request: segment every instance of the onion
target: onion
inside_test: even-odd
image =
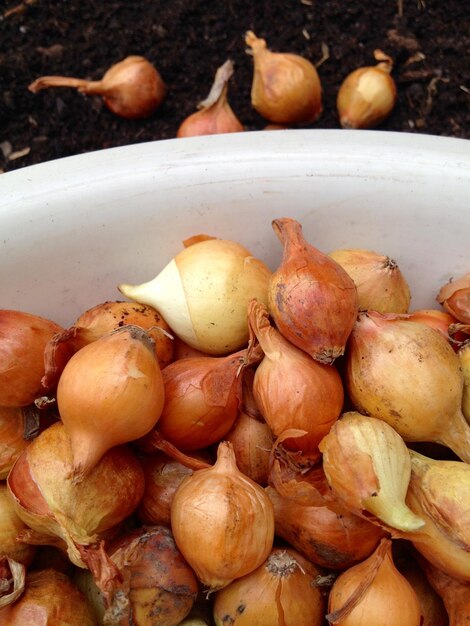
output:
[[[356,288],[353,281],[340,265],[308,243],[303,236],[301,224],[291,218],[275,219],[272,224],[275,232],[284,246],[283,257],[280,265],[271,278],[269,286],[269,310],[281,334],[293,344],[303,350],[322,363],[332,363],[336,358],[344,353],[346,342],[355,322],[358,308]]]
[[[47,390],[43,386],[41,381],[45,373],[44,352],[47,343],[57,332],[63,332],[63,328],[54,322],[35,315],[19,311],[9,310],[0,310],[0,406],[7,407],[17,407],[29,405],[38,397],[45,394]]]
[[[272,626],[277,623],[286,626],[322,626],[325,602],[321,591],[316,582],[323,573],[293,549],[273,548],[266,561],[259,568],[216,593],[214,604],[214,617],[216,626],[224,626],[228,624],[237,624],[237,626]]]
[[[407,313],[411,296],[408,284],[396,262],[389,257],[367,249],[338,249],[328,255],[339,263],[353,280],[357,289],[359,310],[372,310],[384,313]]]
[[[442,599],[449,618],[448,622],[449,626],[463,626],[470,623],[470,582],[462,582],[446,574],[423,559],[421,564],[429,582]],[[436,622],[431,626],[439,626]]]
[[[23,409],[19,407],[0,407],[0,479],[5,479],[9,471],[16,460],[23,450],[29,445],[29,441],[24,438],[25,423]]]
[[[7,482],[18,517],[34,531],[49,538],[52,545],[56,536],[66,543],[68,555],[72,562],[80,567],[84,567],[87,560],[96,554],[99,561],[103,554],[97,543],[104,532],[112,528],[128,517],[137,507],[144,490],[144,479],[142,467],[130,450],[123,446],[110,449],[92,471],[80,483],[72,479],[72,455],[70,439],[61,423],[56,423],[41,433],[20,456],[11,470]]]
[[[251,93],[251,103],[258,113],[271,122],[285,124],[313,122],[319,117],[322,111],[322,92],[321,83],[315,66],[308,60],[296,54],[288,53],[276,53],[268,49],[265,40],[257,37],[252,31],[248,31],[245,36],[245,42],[250,48],[249,53],[253,55],[254,65],[254,72]]]
[[[160,417],[164,401],[164,390],[161,372],[155,353],[153,341],[140,327],[125,326],[104,336],[79,350],[68,362],[60,378],[57,393],[58,408],[64,426],[71,439],[73,458],[73,472],[76,477],[82,477],[91,471],[106,451],[114,446],[136,440],[150,431]]]
[[[330,623],[342,626],[398,626],[421,626],[421,610],[418,597],[406,579],[397,569],[393,561],[391,549],[391,540],[383,539],[371,557],[360,563],[350,568],[339,576],[335,582],[330,592],[327,618]]]
[[[422,626],[449,626],[449,619],[441,597],[433,588],[428,581],[423,571],[414,558],[409,558],[404,561],[400,560],[396,562],[397,567],[413,588],[420,602],[421,610],[423,618]],[[420,562],[424,563],[424,559]]]
[[[34,93],[49,87],[68,87],[77,89],[81,93],[88,95],[99,95],[110,110],[118,116],[129,119],[139,119],[148,117],[153,114],[165,98],[166,92],[166,87],[157,69],[146,59],[140,56],[129,56],[110,67],[99,81],[92,81],[83,79],[61,76],[44,76],[37,79],[28,86],[29,90]]]
[[[137,326],[146,330],[148,335],[154,340],[156,356],[161,368],[169,364],[173,357],[173,340],[171,336],[169,326],[158,312],[150,306],[136,303],[106,301],[84,312],[69,329],[57,334],[51,339],[46,347],[45,355],[46,365],[46,378],[51,386],[57,383],[66,362],[57,362],[57,355],[65,344],[70,348],[70,356],[79,349],[100,338],[104,335],[125,325]]]
[[[268,483],[270,453],[273,442],[273,436],[270,428],[264,421],[255,418],[240,410],[235,423],[232,428],[225,437],[225,440],[232,444],[236,459],[237,465],[241,472],[262,486]]]
[[[142,460],[145,478],[145,486],[144,493],[138,508],[138,516],[145,524],[171,525],[171,505],[175,492],[185,477],[192,474],[193,470],[174,460],[161,451],[145,456]]]
[[[373,312],[360,314],[350,338],[346,360],[346,382],[350,397],[358,411],[386,421],[407,441],[423,441],[440,443],[450,448],[463,460],[470,461],[470,427],[465,420],[461,408],[463,388],[463,379],[458,356],[440,333],[429,327],[391,315],[386,316]]]
[[[36,548],[17,541],[17,536],[23,529],[27,528],[26,524],[20,519],[15,510],[14,503],[8,491],[6,484],[1,483],[0,486],[0,557],[7,557],[17,562],[27,566],[31,563],[36,551]]]
[[[470,324],[470,272],[454,280],[451,280],[441,288],[436,299],[449,313],[459,321],[465,324]]]
[[[51,569],[47,569],[29,573],[26,578],[25,590],[21,598],[15,603],[0,610],[0,623],[6,626],[52,626],[56,625],[77,626],[97,626],[97,622],[83,595],[65,574]]]
[[[458,355],[464,379],[464,384],[462,400],[462,411],[468,423],[470,424],[470,340],[467,340],[458,350]]]
[[[323,468],[334,495],[351,511],[359,515],[367,511],[391,527],[407,531],[412,531],[422,527],[425,522],[406,505],[405,500],[411,474],[411,463],[408,449],[402,439],[395,430],[384,421],[362,415],[356,412],[350,412],[343,415],[319,445],[323,455]]]
[[[223,442],[218,445],[217,461],[213,467],[197,471],[183,481],[174,497],[171,510],[171,526],[177,546],[202,583],[211,590],[225,587],[233,580],[251,572],[264,562],[272,548],[274,536],[274,518],[272,505],[264,490],[256,483],[241,473],[236,466],[235,457],[231,444]]]
[[[313,563],[329,569],[345,569],[366,558],[373,552],[384,535],[384,531],[366,520],[354,515],[344,508],[337,505],[334,510],[326,506],[312,506],[300,504],[293,500],[282,496],[272,487],[267,487],[266,491],[274,508],[276,535],[284,539]]]
[[[228,133],[244,131],[244,127],[238,119],[231,108],[227,100],[228,82],[233,74],[233,61],[227,60],[223,65],[218,68],[211,90],[207,98],[198,104],[198,111],[192,114],[183,121],[177,131],[177,137],[186,137]]]
[[[261,352],[254,346],[224,357],[193,357],[176,361],[163,370],[163,378],[165,394],[165,402],[157,427],[162,437],[181,450],[198,450],[220,441],[233,425],[237,417],[242,393],[242,372],[250,364],[259,360]]]
[[[335,367],[316,362],[306,353],[293,345],[271,326],[267,310],[264,305],[253,301],[249,307],[248,316],[250,327],[258,340],[265,356],[255,372],[253,391],[255,401],[272,432],[277,437],[290,428],[305,431],[303,436],[284,440],[283,444],[289,449],[302,451],[311,462],[315,462],[320,456],[318,444],[339,416],[343,405],[344,398],[342,381]]]
[[[456,322],[455,318],[446,312],[441,310],[433,309],[419,309],[409,313],[407,318],[408,320],[424,324],[440,332],[446,340],[450,340],[449,331],[449,327]]]
[[[377,126],[389,116],[395,105],[397,98],[397,92],[395,82],[390,74],[393,66],[392,58],[378,50],[374,50],[374,57],[379,63],[375,66],[362,67],[349,74],[342,83],[339,89],[337,97],[337,106],[340,123],[343,128],[371,128]]]
[[[189,613],[197,594],[197,580],[192,570],[184,560],[176,546],[170,530],[160,526],[149,526],[136,529],[120,538],[110,549],[110,556],[121,572],[123,580],[113,591],[104,619],[104,624],[134,624],[138,626],[166,626],[179,624]]]
[[[162,314],[174,333],[187,344],[203,352],[216,355],[229,354],[242,348],[248,340],[248,328],[246,314],[249,301],[254,298],[266,303],[268,284],[271,273],[265,264],[251,255],[247,249],[234,241],[206,238],[186,247],[151,281],[136,286],[121,284],[118,288],[126,297],[152,305]]]

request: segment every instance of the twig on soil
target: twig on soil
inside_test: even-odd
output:
[[[3,13],[3,18],[7,18],[13,15],[20,14],[24,13],[26,10],[28,6],[32,6],[38,0],[24,0],[24,1],[17,5],[7,10]]]
[[[321,44],[322,56],[319,61],[315,63],[315,67],[317,68],[330,58],[329,46],[326,43],[322,42]]]

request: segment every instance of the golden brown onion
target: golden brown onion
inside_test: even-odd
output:
[[[174,496],[171,512],[171,527],[177,546],[202,583],[212,590],[223,588],[233,580],[251,572],[264,562],[272,548],[274,536],[274,521],[273,508],[267,495],[259,485],[241,473],[236,466],[235,457],[231,444],[223,442],[218,445],[217,461],[213,467],[197,471],[183,481]]]
[[[266,561],[259,568],[216,593],[214,604],[214,617],[216,626],[225,626],[230,623],[239,626],[272,626],[277,623],[286,626],[322,626],[325,603],[322,592],[317,584],[317,580],[324,573],[292,548],[273,548]]]
[[[344,353],[346,342],[355,322],[358,309],[357,292],[353,281],[342,267],[327,255],[316,249],[305,240],[300,223],[291,218],[282,218],[272,221],[274,230],[284,247],[282,261],[270,280],[268,296],[269,300],[268,307],[278,329],[284,337],[322,363],[332,363],[336,358]]]
[[[454,317],[461,322],[465,324],[470,324],[470,272],[456,279],[453,279],[441,288],[437,297],[437,301]]]
[[[29,441],[24,438],[24,431],[25,427],[23,409],[19,407],[0,407],[0,479],[5,479],[14,463],[23,450],[29,445]]]
[[[79,350],[68,362],[60,378],[57,393],[58,410],[65,428],[71,439],[73,458],[73,472],[78,477],[86,475],[98,462],[105,452],[115,446],[135,440],[147,434],[159,419],[164,403],[164,389],[161,371],[155,354],[153,341],[141,327],[125,326],[104,336]]]

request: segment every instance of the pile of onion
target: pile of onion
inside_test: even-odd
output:
[[[467,274],[441,287],[437,297],[440,308],[408,310],[412,293],[397,264],[384,254],[346,247],[327,254],[315,247],[296,219],[282,216],[271,223],[283,247],[277,267],[270,268],[238,242],[199,234],[184,241],[184,248],[147,283],[117,288],[133,302],[105,301],[83,312],[64,328],[52,321],[19,311],[0,310],[0,478],[7,479],[0,487],[0,622],[13,626],[48,623],[88,626],[272,626],[323,626],[325,621],[342,626],[453,626],[470,620],[470,352]],[[262,41],[249,34],[260,83],[271,66],[285,77],[306,66],[293,56],[270,53]],[[221,89],[226,97],[226,74]]]

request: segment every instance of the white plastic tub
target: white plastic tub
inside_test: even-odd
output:
[[[0,176],[0,308],[19,309],[48,317],[67,325],[86,309],[106,299],[123,299],[115,286],[122,281],[136,283],[151,279],[180,248],[182,240],[198,232],[238,240],[275,269],[282,249],[271,228],[272,218],[290,216],[301,220],[307,240],[325,252],[341,247],[365,247],[394,257],[412,286],[412,308],[433,306],[437,288],[449,278],[470,270],[470,141],[432,136],[364,131],[325,130],[293,131],[257,132],[155,142],[101,151],[45,163]]]

